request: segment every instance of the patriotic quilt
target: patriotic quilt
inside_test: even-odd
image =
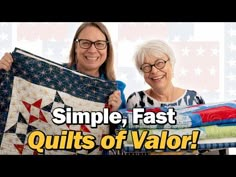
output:
[[[84,75],[66,68],[61,65],[16,47],[12,54],[14,61],[11,70],[8,72],[0,70],[0,154],[27,155],[57,155],[71,155],[78,154],[91,155],[98,155],[102,154],[102,149],[100,145],[100,141],[103,136],[109,133],[109,126],[101,124],[94,128],[89,125],[80,125],[64,124],[58,125],[52,122],[52,111],[56,108],[73,108],[73,111],[103,111],[109,96],[116,88],[116,82],[99,79]],[[62,130],[66,130],[81,131],[84,135],[89,134],[96,137],[96,146],[90,150],[72,148],[68,150],[46,150],[41,154],[29,147],[27,140],[30,133],[35,130],[40,130],[46,135],[57,135],[61,134]]]
[[[207,104],[182,107],[174,107],[174,109],[176,113],[175,120],[176,120],[176,124],[170,124],[160,125],[162,124],[148,125],[144,124],[143,120],[141,118],[139,125],[133,124],[133,112],[130,110],[124,110],[126,109],[121,110],[122,113],[124,117],[128,119],[128,124],[125,129],[137,129],[141,128],[156,129],[161,129],[166,128],[164,129],[173,128],[188,128],[204,126],[215,125],[236,123],[236,100],[231,101],[216,103],[211,103]],[[155,108],[147,108],[146,107],[145,112],[152,112],[156,113],[161,112],[167,112],[169,108],[167,107],[157,107]]]
[[[212,150],[228,148],[236,147],[236,125],[234,124],[224,124],[220,125],[216,125],[204,126],[194,128],[172,129],[138,129],[138,132],[140,136],[144,130],[148,130],[149,131],[149,135],[156,135],[160,137],[161,137],[162,130],[168,130],[170,136],[173,135],[177,135],[181,137],[187,135],[191,135],[193,131],[193,130],[197,130],[200,132],[198,142],[197,150]],[[128,133],[127,140],[124,142],[122,152],[124,154],[131,154],[136,155],[134,154],[145,155],[150,155],[154,152],[165,153],[163,152],[173,153],[175,154],[176,152],[184,154],[189,154],[196,153],[190,149],[190,143],[187,149],[182,151],[183,150],[179,149],[175,151],[173,151],[167,148],[168,149],[162,150],[148,150],[143,147],[139,150],[134,149],[133,141],[132,137],[130,133],[131,129]]]
[[[200,132],[199,136],[199,140],[213,139],[232,138],[236,138],[236,124],[230,125],[232,124],[227,124],[229,125],[218,125],[204,126],[192,128],[174,129],[164,129],[168,131],[170,136],[173,135],[178,135],[181,137],[184,135],[191,135],[193,131],[197,130],[198,131]],[[144,130],[148,130],[150,135],[157,135],[161,137],[161,134],[163,129],[138,129],[138,132],[140,136]],[[132,138],[129,130],[126,143],[132,143]]]
[[[128,143],[125,143],[121,152],[118,152],[119,154],[124,155],[152,155],[152,154],[156,155],[160,155],[161,153],[165,153],[169,155],[191,155],[198,154],[198,152],[195,152],[191,150],[181,151],[176,151],[176,152],[165,150],[167,151],[157,151],[159,150],[153,151],[149,151],[144,148],[143,148],[140,150],[138,150],[134,149],[133,145]],[[199,140],[198,143],[198,150],[217,150],[231,148],[235,148],[236,146],[236,138],[224,138],[220,139],[215,139]]]
[[[176,152],[169,149],[161,150],[158,149],[154,150],[146,150],[143,145],[142,148],[138,150],[134,148],[134,141],[130,131],[138,131],[140,137],[144,131],[148,130],[149,135],[161,137],[163,130],[168,131],[168,135],[169,137],[173,135],[181,137],[188,135],[192,135],[193,131],[198,131],[199,135],[197,143],[197,150],[214,150],[218,149],[236,147],[236,100],[217,103],[212,103],[199,105],[179,107],[174,107],[176,114],[175,119],[177,124],[154,124],[150,125],[144,123],[145,113],[149,112],[156,113],[163,112],[167,112],[170,107],[160,107],[146,108],[144,112],[140,111],[143,116],[140,120],[139,124],[133,124],[134,116],[133,110],[121,110],[123,117],[128,119],[128,123],[126,127],[119,127],[117,131],[122,130],[128,130],[128,135],[126,140],[123,145],[122,154],[129,155],[150,155],[155,152],[161,153],[166,152],[174,153],[191,154],[195,152],[190,149],[190,143],[188,148],[184,150],[178,149]],[[151,113],[146,115],[152,115]]]

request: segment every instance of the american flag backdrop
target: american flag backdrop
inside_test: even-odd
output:
[[[224,91],[225,99],[229,99],[233,97],[235,98],[236,96],[236,23],[227,23],[225,24],[224,43],[224,62],[223,69],[224,71],[222,75],[224,80]]]
[[[115,57],[115,68],[117,79],[124,81],[126,84],[125,94],[126,98],[134,91],[146,89],[150,87],[144,81],[142,77],[135,68],[133,61],[133,56],[136,46],[147,40],[154,39],[160,39],[165,41],[172,46],[176,56],[176,62],[173,81],[175,85],[184,88],[194,89],[199,92],[207,103],[226,101],[236,99],[236,23],[216,23],[206,22],[202,23],[188,22],[181,23],[173,22],[129,22],[131,23],[123,22],[119,23],[115,22],[105,22],[104,24],[108,27],[114,47]],[[81,22],[75,22],[71,23],[0,23],[0,53],[1,57],[7,51],[11,51],[16,47],[24,49],[45,58],[49,58],[53,61],[59,63],[63,63],[68,61],[68,57],[73,37],[77,29]]]
[[[134,66],[133,59],[133,55],[137,45],[147,40],[154,39],[160,39],[166,41],[174,50],[176,58],[176,62],[174,72],[174,77],[173,81],[175,85],[184,88],[194,89],[200,93],[207,103],[229,100],[236,96],[235,84],[236,76],[236,61],[234,55],[234,46],[233,37],[235,34],[234,23],[182,23],[153,23],[119,23],[118,37],[117,68],[118,76],[128,84],[126,90],[127,96],[134,91],[149,88],[149,86],[145,84],[143,79]]]
[[[115,56],[115,66],[117,79],[124,81],[126,85],[125,93],[126,97],[134,91],[148,88],[143,79],[134,66],[133,60],[133,55],[137,45],[147,40],[154,39],[161,39],[166,41],[172,46],[176,56],[176,61],[174,77],[174,82],[176,86],[197,90],[204,98],[208,103],[218,101],[222,101],[231,100],[231,98],[236,97],[236,61],[235,57],[236,47],[236,23],[195,23],[191,22],[177,23],[141,22],[131,23],[121,22],[123,23],[108,22],[104,22],[110,32],[113,41]],[[7,51],[12,51],[15,46],[52,60],[58,63],[63,63],[68,62],[69,52],[74,34],[81,22],[74,23],[0,23],[0,55],[2,55]]]
[[[13,31],[12,27],[13,29],[13,24],[11,23],[0,23],[0,47],[1,45],[0,49],[0,53],[2,56],[5,52],[10,51],[12,50],[13,40],[14,37],[13,36],[12,29]]]
[[[154,39],[161,39],[166,41],[172,46],[176,56],[176,63],[174,77],[174,83],[178,86],[197,90],[204,98],[206,102],[225,101],[230,100],[236,96],[236,61],[235,57],[236,47],[236,23],[197,23],[189,22],[179,23],[139,22],[131,23],[123,22],[119,23],[111,22],[104,22],[110,32],[113,41],[115,56],[115,67],[118,80],[126,81],[126,85],[125,93],[127,98],[133,91],[148,88],[143,79],[134,66],[133,60],[133,55],[137,45],[147,40]],[[68,61],[69,52],[74,34],[81,22],[74,23],[0,23],[0,53],[1,57],[7,51],[12,51],[15,46],[52,60],[58,63],[64,63]]]

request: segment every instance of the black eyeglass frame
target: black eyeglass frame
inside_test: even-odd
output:
[[[103,50],[108,46],[106,45],[110,42],[108,41],[103,40],[91,41],[87,39],[75,39],[75,42],[78,43],[79,43],[80,47],[84,49],[89,49],[94,43],[95,48],[99,50]],[[80,40],[81,41],[86,41],[90,43],[89,47],[87,47],[81,46]],[[100,43],[98,42],[104,42],[105,43],[105,47],[103,48],[97,48],[97,47],[96,43]]]
[[[157,59],[154,63],[155,64],[144,63],[141,65],[140,70],[141,70],[145,73],[150,73],[152,70],[153,66],[157,69],[163,69],[166,65],[166,64],[169,60],[169,57],[168,60],[161,59]],[[157,63],[160,61],[162,61],[164,64],[162,67],[157,67]],[[143,69],[144,67],[142,66],[149,66],[150,67],[150,71],[144,71]]]

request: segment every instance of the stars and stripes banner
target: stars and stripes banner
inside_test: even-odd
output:
[[[86,111],[90,112],[95,111],[102,111],[106,104],[108,97],[116,88],[116,82],[102,80],[84,75],[66,68],[60,65],[38,56],[18,48],[15,48],[12,54],[14,61],[11,70],[8,72],[1,70],[0,73],[0,154],[37,154],[39,153],[29,147],[27,140],[30,133],[35,130],[39,130],[48,135],[60,135],[62,130],[67,130],[82,131],[84,135],[88,134],[93,135],[96,139],[96,145],[93,149],[87,150],[78,150],[74,149],[66,150],[45,150],[43,154],[102,154],[102,150],[100,146],[100,139],[105,135],[109,133],[109,129],[108,125],[100,125],[96,128],[93,128],[89,125],[76,125],[68,124],[56,125],[52,120],[52,113],[55,108],[71,108],[75,111]]]
[[[148,40],[159,39],[166,41],[173,48],[176,58],[176,62],[173,81],[176,86],[184,88],[193,89],[199,92],[207,103],[231,100],[235,95],[235,62],[235,31],[236,23],[158,23],[145,23],[119,23],[118,26],[119,34],[117,42],[118,48],[118,53],[117,68],[119,78],[127,83],[131,82],[132,84],[127,84],[126,92],[127,96],[133,92],[135,87],[140,90],[149,88],[134,66],[132,59],[136,46]],[[134,78],[132,82],[129,78]]]

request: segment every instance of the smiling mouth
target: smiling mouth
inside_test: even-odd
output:
[[[99,58],[97,57],[85,57],[87,60],[91,61],[95,61]]]
[[[151,80],[158,81],[159,81],[164,78],[164,75],[162,76],[151,78]]]

